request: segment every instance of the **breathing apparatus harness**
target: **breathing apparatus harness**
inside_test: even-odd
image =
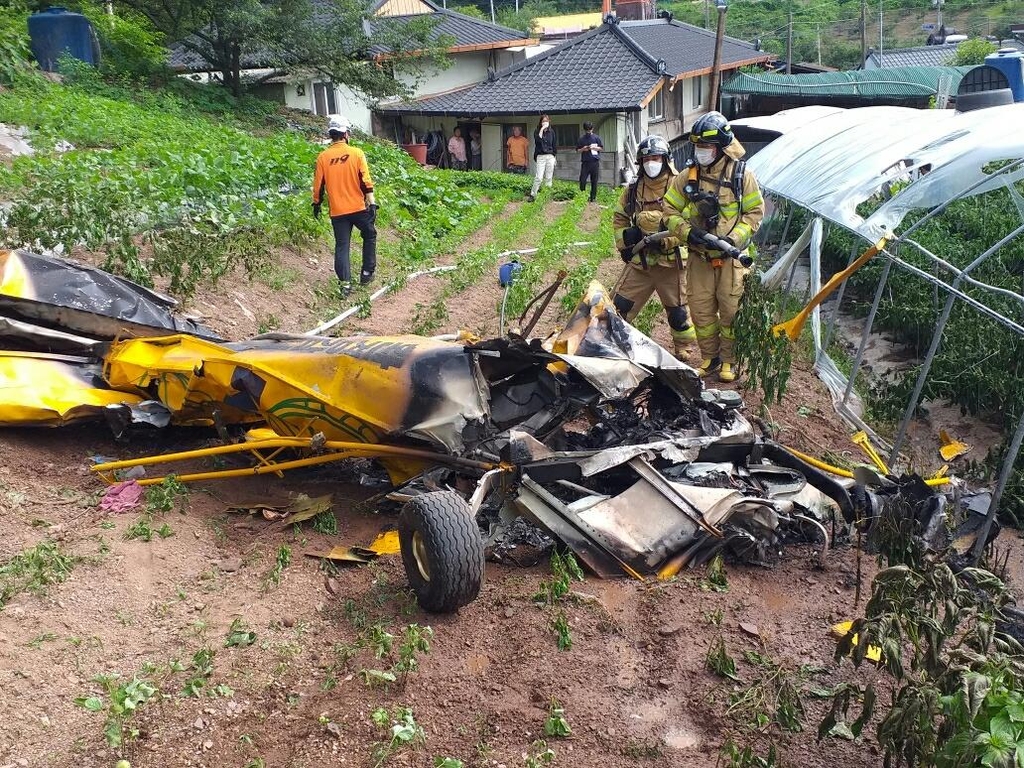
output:
[[[686,163],[686,184],[682,189],[696,208],[709,233],[717,229],[722,213],[722,205],[719,201],[718,195],[700,188],[700,167],[691,157]],[[743,214],[743,175],[746,171],[746,160],[735,160],[732,165],[732,177],[726,182],[724,166],[718,177],[711,180],[719,190],[724,186],[728,186],[737,203],[736,217],[728,231],[716,240],[728,238]],[[722,267],[723,260],[719,258],[711,258],[711,264],[715,267]],[[716,250],[722,249],[711,246]]]
[[[630,217],[630,221],[635,224],[635,219],[638,212],[638,188],[644,176],[638,174],[637,178],[629,185],[625,210],[626,214]],[[633,255],[639,256],[643,269],[648,271],[649,267],[646,256],[646,248],[662,240],[668,233],[663,223],[664,236],[657,238],[650,236],[643,238],[632,251]],[[681,270],[683,266],[681,247],[676,247],[674,260],[677,268]],[[660,208],[663,204],[664,196],[653,200],[645,201],[645,204],[653,204]],[[662,173],[667,172],[663,169]]]
[[[711,234],[719,226],[721,207],[718,194],[700,189],[701,174],[700,167],[692,157],[686,162],[687,174],[687,182],[684,188],[684,192],[693,204],[706,225],[707,235],[705,242],[710,248],[720,251],[727,256],[739,259],[744,266],[750,266],[738,255],[740,251],[734,247],[730,250],[719,247],[730,234],[743,215],[743,184],[746,164],[745,160],[734,160],[732,177],[726,182],[725,177],[726,171],[724,166],[718,177],[710,180],[719,190],[728,185],[738,205],[736,217],[730,230],[720,237]],[[720,257],[706,258],[714,268],[720,268],[724,262]],[[714,245],[708,238],[718,241]]]

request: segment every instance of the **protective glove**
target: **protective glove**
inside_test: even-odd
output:
[[[662,215],[661,211],[642,211],[636,215],[636,223],[638,228],[645,234],[652,234],[662,230]]]
[[[624,229],[622,237],[624,246],[624,250],[630,250],[644,238],[644,234],[640,228],[635,226]]]
[[[675,237],[669,236],[662,240],[660,244],[661,248],[664,253],[672,253],[679,247],[680,243],[679,239]]]
[[[315,219],[319,220],[321,216],[321,203],[312,203],[312,212]]]
[[[705,231],[695,227],[691,227],[687,236],[687,243],[694,245],[706,245],[704,238],[708,235]]]
[[[374,203],[369,205],[367,210],[369,211],[371,223],[375,223],[377,218],[378,205]]]

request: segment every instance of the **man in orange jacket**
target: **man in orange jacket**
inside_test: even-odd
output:
[[[342,115],[330,115],[327,132],[333,143],[317,157],[312,192],[312,213],[319,220],[324,193],[329,200],[329,212],[335,237],[335,270],[341,283],[342,296],[348,296],[351,291],[350,245],[352,228],[358,228],[362,238],[362,258],[360,284],[368,284],[373,278],[376,266],[376,233],[375,223],[377,210],[372,180],[364,152],[360,149],[349,144],[350,123]]]

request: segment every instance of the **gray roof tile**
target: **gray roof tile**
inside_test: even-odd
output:
[[[459,91],[416,101],[383,106],[382,111],[390,113],[485,115],[502,115],[636,110],[659,81],[655,61],[608,25],[603,25],[497,74],[494,79]]]
[[[690,72],[710,69],[713,61],[715,41],[715,32],[674,20],[668,21],[660,20],[620,22],[619,28],[653,58],[666,61],[666,74],[673,77]],[[756,50],[754,44],[726,36],[722,49],[722,67],[757,59],[768,60],[771,54]]]
[[[487,21],[445,9],[438,9],[431,17],[437,21],[431,35],[431,41],[437,41],[442,36],[453,38],[455,47],[464,47],[480,45],[493,45],[506,42],[516,42],[529,39],[529,35],[517,30],[493,24]],[[422,15],[386,17],[389,23],[402,24],[423,18]],[[373,53],[387,53],[385,49],[374,49]],[[371,27],[376,23],[381,23],[371,19]]]

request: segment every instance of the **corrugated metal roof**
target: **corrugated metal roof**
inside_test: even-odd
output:
[[[955,54],[959,44],[947,44],[883,50],[880,57],[878,51],[873,50],[869,53],[865,62],[864,68],[887,68],[933,66],[944,66],[949,64]],[[1014,40],[1003,41],[1002,46],[1024,51],[1024,43]]]
[[[934,95],[937,91],[940,77],[948,75],[951,79],[950,89],[955,92],[963,75],[974,67],[906,67],[797,75],[771,74],[758,75],[738,74],[722,88],[725,93],[741,95],[865,98],[893,98]]]

